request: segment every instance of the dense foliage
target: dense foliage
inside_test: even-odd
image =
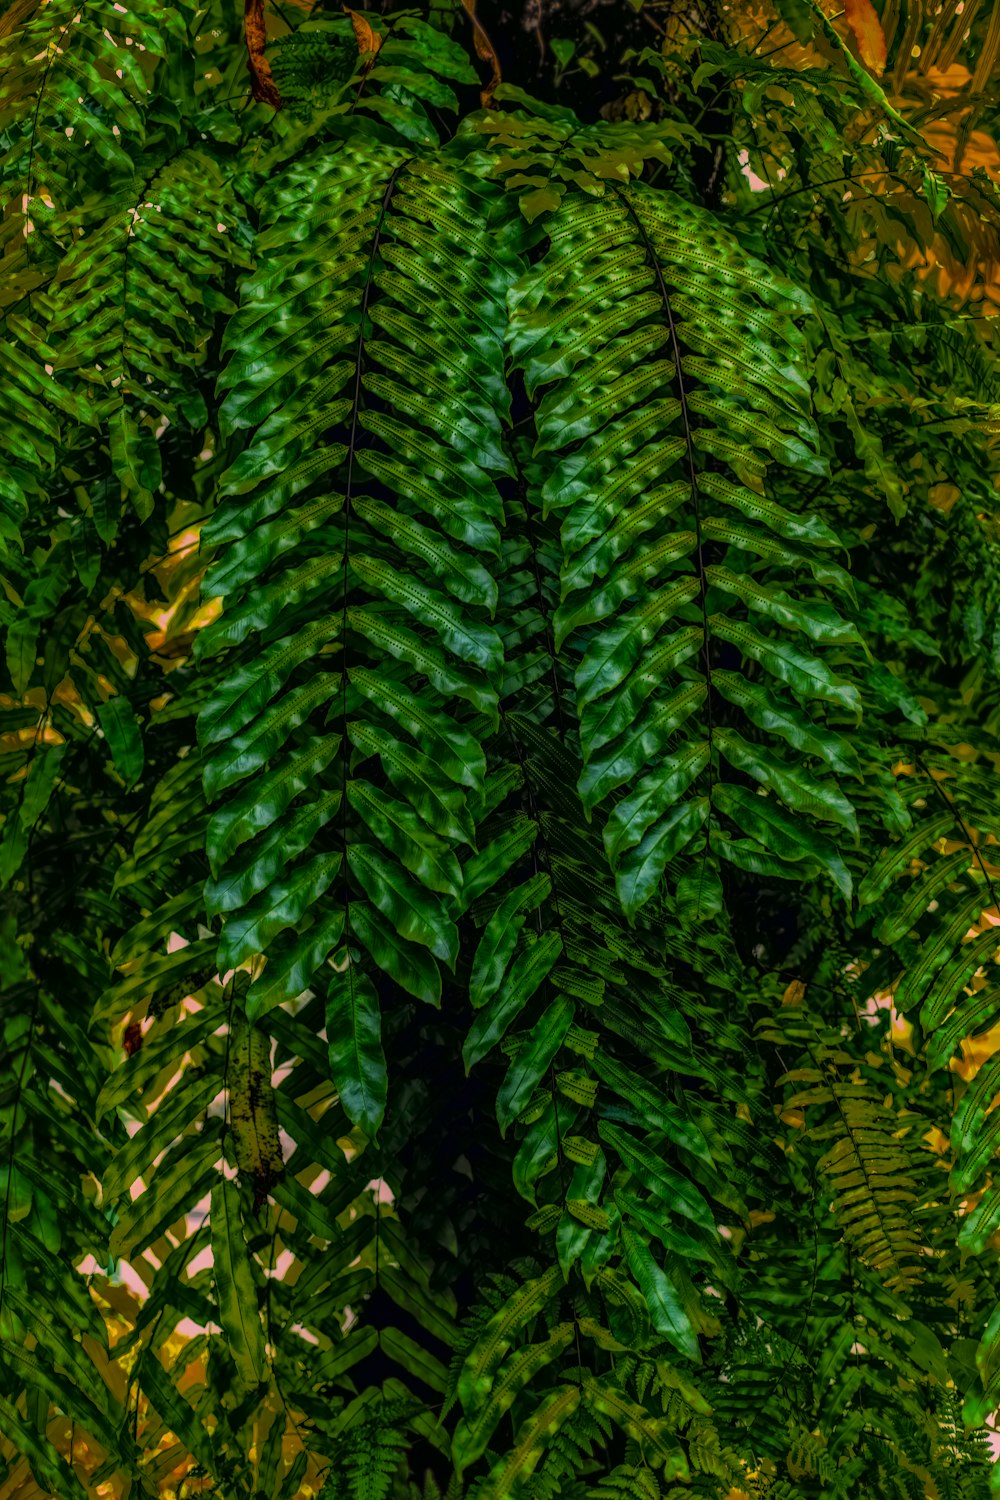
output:
[[[10,0],[0,10],[1,315],[0,667],[0,1486],[4,1495],[463,1500],[984,1497],[997,1491],[987,1430],[1000,1400],[999,1026],[1000,590],[996,489],[1000,372],[992,331],[1000,221],[995,148],[1000,5],[778,1],[776,8],[650,0],[589,12],[536,4],[522,18],[442,4],[384,15],[309,3]]]

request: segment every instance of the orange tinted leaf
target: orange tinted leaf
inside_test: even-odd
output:
[[[382,44],[382,36],[376,32],[365,18],[345,5],[343,9],[345,14],[349,17],[360,54],[377,52]]]
[[[861,61],[875,73],[881,74],[885,67],[887,55],[886,39],[879,19],[871,0],[845,0],[845,17],[857,44]]]
[[[801,980],[793,980],[787,987],[782,997],[782,1006],[801,1006],[806,992],[806,986]]]

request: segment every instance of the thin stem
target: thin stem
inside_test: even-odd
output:
[[[816,193],[826,187],[852,182],[859,182],[866,178],[875,177],[888,178],[913,191],[917,190],[900,172],[886,166],[857,173],[842,175],[820,180],[784,191],[776,197],[769,199],[746,211],[743,217],[748,218],[766,210],[773,210],[785,202],[806,193]],[[941,168],[935,168],[937,175],[943,177],[953,177],[963,181],[972,181],[970,174]],[[872,194],[873,198],[880,194]]]

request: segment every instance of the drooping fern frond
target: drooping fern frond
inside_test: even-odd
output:
[[[380,973],[425,1003],[440,1001],[440,963],[455,963],[461,878],[455,851],[473,838],[468,795],[481,785],[483,763],[468,725],[495,702],[490,681],[500,662],[500,641],[489,622],[497,591],[485,561],[498,546],[500,508],[490,473],[507,467],[497,440],[501,396],[498,327],[507,270],[504,242],[467,227],[469,206],[480,196],[456,164],[414,161],[404,150],[344,148],[328,156],[321,170],[345,211],[340,222],[314,197],[318,158],[294,168],[275,223],[259,241],[258,271],[232,328],[241,350],[226,372],[228,426],[257,432],[224,481],[225,499],[205,536],[219,554],[206,586],[226,599],[222,620],[199,638],[201,659],[228,648],[224,676],[199,719],[209,797],[237,788],[214,813],[209,831],[209,910],[226,914],[220,963],[226,968],[266,949],[282,929],[302,927],[279,946],[247,1002],[254,1017],[299,992],[339,943],[349,944],[329,981],[330,1053],[347,1110],[374,1135],[385,1100],[373,977]],[[485,362],[470,390],[446,336],[454,314],[444,295],[439,246],[468,268],[465,289],[455,294],[457,313]],[[301,270],[299,223],[310,202],[325,240]],[[313,321],[311,291],[336,265],[340,283],[322,322]],[[416,386],[406,352],[411,341],[438,363]],[[310,906],[331,889],[341,894],[319,924],[301,925]],[[368,970],[347,955],[357,942],[368,955]],[[312,850],[303,862],[282,871],[290,857]],[[461,454],[475,433],[475,458]],[[292,802],[308,785],[310,802]]]
[[[834,1500],[986,1494],[982,1438],[998,1399],[995,975],[995,542],[992,300],[998,201],[987,174],[961,156],[980,149],[997,38],[989,6],[965,18],[913,4],[830,17],[813,5],[677,12],[644,47],[645,11],[596,31],[567,9],[539,59],[541,100],[519,88],[519,45],[465,12],[334,13],[328,4],[82,5],[16,0],[0,14],[0,169],[11,200],[0,243],[7,423],[0,434],[0,1024],[0,1488],[18,1495],[195,1493],[286,1500],[323,1491],[361,1500],[717,1500],[734,1493]],[[923,52],[970,68],[956,122]]]
[[[588,1493],[588,1500],[628,1500],[635,1495],[643,1500],[659,1500],[661,1493],[655,1474],[652,1470],[634,1466],[620,1465],[604,1479],[592,1486]]]
[[[549,250],[512,296],[512,347],[530,393],[544,391],[536,419],[542,464],[541,508],[561,514],[561,602],[554,619],[556,646],[573,660],[583,768],[579,785],[586,810],[610,803],[604,839],[626,911],[633,914],[653,894],[667,862],[686,848],[763,874],[803,865],[827,872],[846,894],[850,884],[834,838],[801,817],[855,833],[855,815],[836,781],[818,779],[802,762],[844,779],[855,767],[848,743],[825,719],[827,703],[843,717],[857,708],[856,690],[814,652],[858,642],[857,632],[826,597],[851,593],[847,577],[826,552],[837,540],[819,518],[778,505],[765,485],[771,464],[805,477],[824,474],[802,366],[805,345],[792,317],[808,311],[808,299],[752,262],[720,229],[668,194],[613,188],[600,199],[566,198],[549,226]],[[765,801],[748,796],[740,780],[747,775],[773,794]],[[791,747],[792,760],[769,750],[758,731]]]
[[[55,369],[71,372],[109,446],[110,464],[125,497],[143,519],[151,510],[162,479],[156,433],[167,423],[202,432],[207,419],[206,404],[196,379],[218,316],[236,311],[224,290],[226,270],[247,264],[241,244],[241,212],[224,171],[213,157],[195,145],[139,162],[139,170],[119,187],[114,211],[100,225],[84,218],[50,288],[52,311],[47,334],[60,345]],[[91,490],[90,520],[104,547],[113,542],[120,520],[118,497],[95,489]]]
[[[402,139],[420,147],[433,147],[439,141],[436,119],[459,108],[455,86],[475,83],[476,75],[463,51],[438,28],[415,12],[403,10],[378,18],[316,15],[302,22],[293,32],[276,40],[269,59],[279,91],[296,123],[288,132],[288,141],[308,140],[318,128],[339,135],[350,132],[359,117],[368,138],[394,144]]]
[[[790,1006],[762,1026],[761,1037],[779,1047],[794,1048],[799,1062],[784,1075],[784,1082],[800,1086],[783,1102],[785,1111],[803,1111],[809,1138],[829,1143],[817,1166],[829,1185],[832,1211],[846,1239],[860,1260],[883,1277],[889,1288],[903,1293],[919,1276],[923,1257],[922,1240],[911,1213],[920,1198],[919,1168],[913,1151],[918,1132],[916,1121],[894,1116],[886,1105],[885,1084],[869,1075],[871,1063],[858,1061],[836,1036],[821,1034],[813,1018]],[[820,1125],[812,1122],[808,1113],[817,1106],[824,1110]]]
[[[874,938],[881,946],[871,972],[861,977],[869,990],[873,978],[892,988],[893,1008],[919,1026],[926,1040],[927,1065],[931,1073],[946,1067],[964,1039],[989,1031],[995,1023],[997,988],[993,981],[997,947],[991,913],[996,906],[996,890],[985,840],[997,824],[993,779],[980,768],[973,778],[958,759],[930,751],[900,779],[901,789],[912,810],[912,826],[902,838],[886,848],[859,888],[859,900],[874,912]],[[997,1069],[987,1060],[972,1087],[965,1090],[951,1126],[957,1158],[952,1185],[963,1192],[973,1188],[992,1157],[995,1141],[991,1127],[983,1127],[996,1090],[991,1087]],[[974,1230],[963,1230],[966,1245]]]
[[[6,217],[0,249],[0,307],[4,314],[7,349],[2,366],[4,405],[12,420],[3,448],[9,468],[4,481],[2,534],[6,550],[14,541],[29,503],[41,495],[40,473],[52,474],[58,434],[53,411],[85,420],[84,411],[52,373],[58,353],[46,343],[48,316],[45,291],[58,267],[76,214],[78,223],[99,216],[94,200],[100,189],[121,184],[133,176],[132,151],[142,148],[149,91],[148,72],[165,50],[171,28],[177,36],[178,14],[141,2],[131,9],[103,2],[85,14],[73,3],[13,7],[0,36],[0,183],[12,212]]]
[[[367,1393],[345,1410],[342,1419],[342,1432],[331,1454],[331,1463],[320,1494],[352,1500],[387,1500],[406,1447],[405,1422],[410,1413],[405,1402],[383,1400],[375,1392],[370,1400]],[[361,1403],[359,1420],[350,1420]]]
[[[147,68],[165,53],[171,34],[176,44],[181,17],[176,10],[139,0],[127,7],[101,0],[85,12],[67,0],[40,6],[10,6],[0,40],[4,82],[0,95],[0,176],[10,199],[20,198],[18,213],[6,228],[23,241],[16,258],[20,293],[29,292],[44,272],[46,253],[31,237],[44,229],[48,211],[56,216],[80,205],[98,189],[132,175],[132,152],[144,139],[144,106],[148,93]],[[13,252],[9,238],[4,251]]]

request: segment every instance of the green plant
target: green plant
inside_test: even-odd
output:
[[[476,109],[477,67],[440,15],[311,12],[261,52],[262,6],[247,6],[256,107],[244,109],[245,30],[233,6],[12,4],[1,13],[0,161],[12,208],[3,235],[3,633],[0,1011],[3,1020],[0,1270],[0,1461],[12,1493],[116,1493],[432,1500],[988,1495],[987,1428],[998,1396],[996,950],[996,358],[987,315],[999,211],[989,175],[941,167],[906,59],[951,37],[956,16],[908,8],[904,32],[854,6],[842,31],[819,7],[781,4],[757,34],[672,13],[661,46],[629,58],[623,119],[586,118],[494,79]],[[1000,31],[992,11],[970,25],[968,107],[984,129]]]

